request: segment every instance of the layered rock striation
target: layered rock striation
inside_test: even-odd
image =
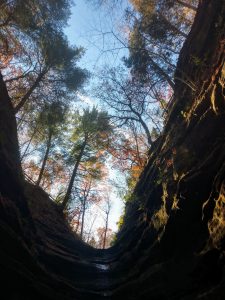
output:
[[[175,92],[163,133],[150,150],[148,163],[140,178],[131,201],[127,204],[124,223],[118,235],[116,245],[107,250],[96,250],[84,244],[72,233],[61,212],[44,191],[24,181],[19,160],[19,151],[14,113],[2,76],[0,80],[0,232],[1,236],[0,259],[0,270],[3,299],[44,299],[131,299],[136,300],[150,299],[154,300],[173,299],[224,299],[225,285],[225,156],[225,94],[224,90],[225,76],[224,56],[225,32],[225,1],[201,0],[192,29],[181,51],[175,74]]]

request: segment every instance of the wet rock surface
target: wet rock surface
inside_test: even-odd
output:
[[[225,2],[205,0],[200,3],[194,24],[181,52],[175,76],[175,93],[163,135],[155,143],[149,154],[149,161],[136,187],[133,201],[127,205],[124,225],[119,233],[116,245],[108,250],[100,250],[94,249],[80,241],[71,231],[57,205],[51,201],[43,190],[24,181],[20,165],[15,119],[12,106],[2,76],[0,80],[0,234],[1,238],[0,259],[1,298],[11,300],[62,299],[131,299],[135,300],[194,299],[224,299],[225,285],[224,267],[225,257],[225,210],[225,112],[224,83],[225,79],[224,58],[225,28]],[[194,56],[205,63],[196,65]]]

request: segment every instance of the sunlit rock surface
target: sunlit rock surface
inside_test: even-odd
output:
[[[224,299],[225,285],[224,267],[225,233],[225,110],[224,88],[225,72],[224,66],[225,16],[225,1],[202,0],[200,4],[194,24],[181,52],[175,76],[175,93],[163,135],[156,142],[149,155],[149,161],[135,190],[134,200],[127,205],[124,225],[118,235],[116,246],[108,250],[96,250],[82,243],[71,231],[59,209],[41,189],[24,182],[19,161],[19,153],[13,109],[2,78],[0,78],[0,222],[1,244],[0,250],[1,298],[11,300],[62,299],[159,299]],[[196,64],[196,58],[204,63]]]

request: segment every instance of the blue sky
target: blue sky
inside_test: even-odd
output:
[[[127,51],[119,41],[115,38],[111,32],[117,33],[122,30],[123,14],[126,5],[113,11],[113,9],[109,10],[99,9],[94,8],[91,4],[87,4],[85,0],[76,0],[76,4],[72,9],[72,15],[69,22],[69,27],[66,28],[65,32],[68,37],[71,44],[84,47],[85,51],[85,54],[81,60],[79,65],[88,69],[89,71],[94,72],[105,64],[114,65],[120,63],[122,57],[126,55]],[[122,38],[119,33],[118,38]]]
[[[95,83],[95,79],[94,74],[106,64],[111,66],[115,66],[121,62],[121,58],[127,54],[127,50],[121,44],[113,35],[111,32],[123,32],[122,18],[123,12],[123,7],[116,10],[114,15],[113,9],[105,10],[95,9],[89,4],[87,4],[85,0],[76,0],[76,4],[72,9],[72,14],[69,22],[69,26],[64,30],[71,44],[85,48],[85,53],[80,62],[79,61],[79,66],[85,68],[92,73],[93,76],[85,90],[88,91],[89,87]],[[111,198],[113,202],[112,212],[109,219],[109,225],[114,231],[118,228],[116,224],[123,210],[123,203],[115,191],[111,193]],[[88,93],[84,95],[80,95],[80,98],[90,105],[95,103],[95,99],[92,99]],[[118,180],[118,173],[110,168],[110,177]],[[96,224],[96,226],[105,226],[100,219]],[[123,182],[124,178],[120,177],[119,181]],[[118,35],[119,39],[123,36]]]

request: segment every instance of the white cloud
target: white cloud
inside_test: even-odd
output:
[[[77,98],[86,104],[90,106],[92,106],[96,105],[96,101],[90,97],[82,94],[78,92],[77,96],[79,97]]]

